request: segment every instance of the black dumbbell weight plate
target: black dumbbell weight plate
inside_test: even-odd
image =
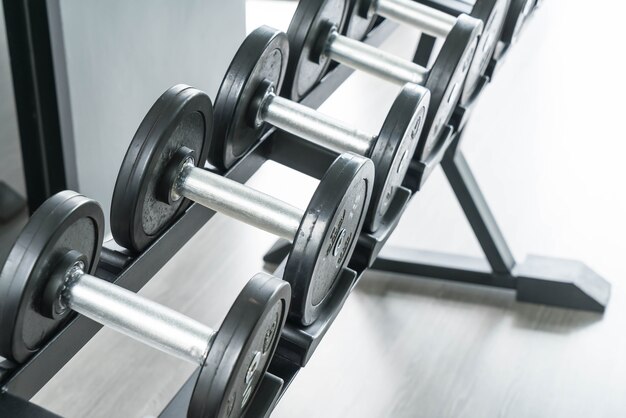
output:
[[[272,83],[276,92],[280,91],[287,65],[289,50],[287,36],[283,33],[267,26],[262,26],[251,33],[241,45],[231,63],[218,93],[215,104],[215,111],[214,134],[210,145],[208,158],[210,163],[221,168],[229,168],[253,146],[260,138],[263,133],[265,125],[255,125],[252,112],[254,99],[259,99],[259,87],[262,82]]]
[[[286,264],[283,278],[290,282],[292,290],[291,317],[305,325],[311,324],[321,313],[343,268],[347,265],[354,249],[364,221],[371,194],[374,175],[374,164],[369,160],[351,153],[346,153],[339,156],[325,174],[311,200],[303,218],[293,243],[291,252]]]
[[[401,186],[420,138],[430,99],[430,93],[425,89],[408,83],[403,88],[391,108],[382,127],[370,156],[376,168],[376,176],[372,194],[372,198],[367,217],[369,221],[367,227],[371,231],[376,231],[388,209],[397,188]]]
[[[322,54],[316,53],[324,46],[319,44],[320,25],[333,24],[341,32],[347,12],[348,5],[347,0],[307,0],[300,1],[288,29],[288,35],[291,54],[283,88],[282,95],[295,101],[299,101],[318,83],[325,73],[330,63],[329,59]]]
[[[350,0],[350,3],[347,16],[344,33],[347,37],[358,40],[362,40],[365,36],[372,28],[377,18],[376,14],[370,12],[369,7],[371,2],[360,0]]]
[[[242,416],[253,397],[268,367],[279,340],[280,335],[287,316],[290,298],[289,285],[280,279],[261,273],[253,277],[236,299],[215,337],[199,375],[190,402],[188,416],[196,418],[231,417],[238,417]]]
[[[480,37],[476,49],[476,53],[469,70],[467,76],[460,101],[461,104],[468,104],[474,99],[474,95],[479,85],[481,78],[485,73],[494,52],[502,30],[506,16],[508,0],[477,0],[473,7],[471,16],[484,22],[483,32]]]
[[[425,85],[431,92],[431,102],[422,135],[414,158],[420,161],[425,161],[429,156],[435,146],[436,142],[444,128],[449,121],[460,97],[464,81],[476,48],[479,35],[483,25],[476,25],[477,20],[461,14],[456,23],[449,33],[430,71]]]
[[[141,251],[150,244],[189,206],[190,202],[184,199],[168,204],[157,198],[157,188],[167,165],[176,150],[184,146],[194,151],[195,165],[203,168],[205,163],[212,126],[212,106],[210,100],[206,94],[194,88],[183,85],[177,85],[167,90],[156,102],[144,118],[137,131],[123,160],[114,189],[111,210],[111,227],[114,238],[120,245],[135,251]]]
[[[527,16],[531,9],[533,4],[533,0],[511,0],[509,5],[500,39],[503,43],[508,44],[514,43],[519,35],[527,17]]]
[[[86,263],[85,272],[94,273],[99,258],[104,232],[104,218],[101,207],[93,201],[74,192],[65,191],[52,196],[38,208],[20,234],[10,252],[0,273],[0,355],[22,363],[40,348],[57,330],[67,318],[51,319],[41,313],[40,301],[44,290],[57,265],[69,250],[74,250],[82,254]]]

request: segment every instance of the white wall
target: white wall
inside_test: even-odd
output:
[[[101,202],[108,216],[114,184],[123,156],[140,122],[155,100],[168,88],[175,84],[184,83],[205,90],[213,99],[230,60],[245,35],[245,1],[195,0],[177,1],[157,0],[137,0],[132,2],[121,0],[58,0],[50,3],[51,21],[54,40],[53,47],[64,54],[56,54],[57,82],[61,89],[59,96],[66,153],[75,153],[76,161],[77,184],[68,185]],[[64,96],[63,85],[70,86]]]

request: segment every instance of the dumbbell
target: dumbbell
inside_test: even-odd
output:
[[[362,227],[371,195],[374,172],[372,161],[349,152],[338,157],[325,174],[305,211],[301,210],[273,197],[203,168],[211,139],[213,116],[211,101],[205,93],[186,85],[177,85],[167,90],[152,107],[141,123],[123,160],[114,190],[111,211],[112,234],[118,243],[132,250],[140,251],[159,237],[193,201],[203,206],[284,238],[292,242],[292,249],[286,264],[283,278],[291,284],[292,290],[290,317],[307,326],[321,314],[338,278],[350,259]]]
[[[315,110],[277,95],[285,75],[289,52],[287,34],[264,25],[252,32],[243,42],[232,61],[218,93],[215,105],[215,128],[208,158],[212,164],[221,167],[230,167],[255,144],[260,140],[268,125],[272,125],[334,152],[352,152],[371,158],[376,166],[372,197],[365,221],[365,228],[372,232],[378,229],[397,189],[401,185],[416,147],[428,106],[430,95],[426,89],[415,85],[406,85],[396,99],[378,135],[370,135],[344,125],[340,122]]]
[[[0,348],[2,356],[22,363],[43,347],[72,317],[71,312],[75,312],[159,350],[200,366],[200,370],[188,409],[189,417],[239,417],[245,412],[264,375],[278,342],[289,309],[290,289],[286,282],[266,274],[256,274],[237,297],[218,332],[194,320],[105,280],[94,276],[102,244],[105,217],[99,204],[75,192],[65,191],[52,196],[38,208],[20,234],[0,272],[0,299],[3,305],[0,320]]]
[[[358,39],[364,35],[360,30],[379,15],[388,19],[409,25],[420,30],[425,34],[437,38],[446,38],[457,22],[457,17],[462,14],[461,10],[471,10],[470,16],[482,21],[485,27],[479,38],[475,54],[469,69],[460,100],[460,105],[467,105],[475,98],[481,79],[486,73],[489,64],[500,36],[508,9],[508,0],[486,0],[447,2],[445,6],[438,0],[379,0],[354,0],[351,5],[347,23],[346,36]]]
[[[339,35],[345,19],[348,4],[347,0],[308,0],[299,2],[288,30],[288,35],[291,54],[283,88],[282,95],[298,101],[315,86],[324,74],[332,60],[401,85],[408,83],[423,85],[431,92],[431,100],[421,136],[414,156],[415,160],[426,161],[435,145],[442,130],[449,120],[459,99],[465,78],[476,48],[478,35],[482,32],[482,22],[466,15],[459,16],[454,27],[447,36],[445,46],[440,52],[433,66],[429,69],[353,39]]]

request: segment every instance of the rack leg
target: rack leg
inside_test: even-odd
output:
[[[288,255],[291,250],[291,243],[285,239],[281,238],[276,241],[273,245],[263,257],[263,261],[267,264],[274,266],[279,265]]]
[[[428,68],[428,66],[436,40],[436,38],[430,35],[423,33],[420,37],[413,60],[413,62],[424,67]]]
[[[538,256],[529,256],[523,263],[517,264],[482,194],[467,162],[459,149],[458,142],[450,147],[449,152],[442,162],[442,166],[456,196],[485,254],[485,260],[448,254],[428,252],[389,247],[383,249],[371,268],[377,270],[496,287],[514,289],[518,301],[590,311],[604,312],[609,300],[611,287],[609,282],[580,261],[568,260]]]
[[[457,143],[451,145],[448,153],[441,163],[444,172],[488,261],[493,272],[507,274],[515,267],[515,260],[497,223],[482,193],[464,156],[459,148]]]

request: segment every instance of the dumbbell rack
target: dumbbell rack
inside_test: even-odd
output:
[[[512,256],[458,146],[462,138],[463,126],[471,109],[459,109],[449,128],[443,131],[441,145],[428,162],[414,164],[411,169],[415,183],[410,185],[416,191],[440,162],[485,253],[487,261],[463,258],[445,254],[420,252],[382,247],[397,224],[412,195],[408,188],[397,193],[380,230],[375,234],[362,234],[349,268],[345,269],[338,283],[338,290],[326,313],[314,324],[304,329],[287,324],[277,351],[247,414],[255,417],[269,415],[299,371],[307,362],[341,309],[348,294],[368,267],[419,276],[461,281],[468,283],[517,289],[518,299],[580,309],[602,311],[608,300],[608,288],[599,296],[589,286],[606,288],[606,281],[589,270],[566,282],[540,277],[543,270],[535,265],[516,267]],[[17,365],[5,360],[0,363],[0,415],[52,417],[56,415],[28,402],[102,327],[84,316],[76,316],[49,342],[25,364]],[[136,292],[144,286],[215,213],[194,203],[152,246],[134,258],[111,241],[105,243],[96,275],[122,287]],[[287,133],[270,128],[259,144],[224,176],[239,182],[246,182],[266,160],[271,160],[320,179],[334,158],[333,154]],[[319,107],[353,71],[344,66],[336,66],[302,102],[313,108]],[[164,417],[179,417],[185,415],[195,376],[192,376],[159,416]],[[382,21],[368,35],[366,42],[378,46],[398,26],[390,21]],[[283,261],[289,248],[278,242],[265,259],[279,265],[275,274],[280,275]],[[505,47],[493,63],[504,57]],[[421,47],[417,55],[426,53]]]
[[[0,362],[0,415],[54,417],[55,415],[27,401],[33,396],[99,331],[102,326],[82,316],[76,316],[65,325],[62,330],[26,363],[18,365],[6,360]],[[134,258],[112,241],[105,242],[96,275],[123,288],[137,292],[150,280],[215,213],[195,203],[150,247]],[[286,133],[271,129],[264,136],[262,141],[232,168],[224,176],[239,182],[246,182],[269,159],[314,177],[321,178],[335,157],[332,153],[295,137],[285,140]],[[278,356],[270,368],[279,376],[267,374],[249,410],[252,416],[258,416],[259,411],[269,411],[282,394],[281,388],[285,389],[295,376],[300,367]],[[291,333],[295,350],[280,349],[288,358],[298,358],[305,364],[343,304],[344,300],[336,300],[325,317],[308,330],[300,332],[292,327],[285,331]],[[326,76],[319,86],[304,99],[303,103],[312,107],[319,107],[351,74],[353,70],[343,67],[337,67]],[[397,27],[389,21],[377,27],[368,38],[368,43],[379,45]],[[394,223],[386,222],[377,236],[368,237],[365,242],[377,244],[368,251],[378,250],[391,232]],[[388,218],[397,220],[409,197],[407,190],[393,202]],[[355,284],[357,273],[347,268],[341,276],[340,286],[351,288]],[[185,402],[172,416],[184,416],[187,406]],[[166,411],[172,411],[172,405],[176,406],[177,396]]]

